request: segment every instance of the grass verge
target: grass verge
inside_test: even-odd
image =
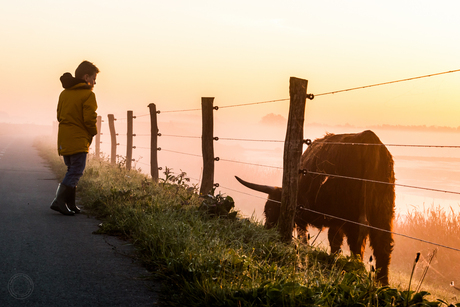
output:
[[[267,230],[259,223],[251,219],[244,219],[235,214],[211,216],[209,208],[228,198],[218,195],[209,195],[207,206],[203,206],[203,199],[198,196],[194,187],[189,186],[185,173],[175,175],[166,170],[166,177],[157,184],[136,170],[127,171],[122,161],[114,166],[102,159],[89,159],[87,167],[78,187],[79,202],[88,211],[103,221],[99,232],[121,236],[133,242],[143,263],[163,282],[162,303],[169,306],[439,306],[449,304],[441,300],[428,301],[428,292],[404,291],[389,287],[380,287],[373,282],[374,273],[366,271],[363,264],[355,258],[341,255],[329,255],[325,251],[295,241],[290,244],[282,244],[276,230]],[[37,147],[60,178],[66,169],[57,155],[53,154],[55,147],[42,141],[37,143]]]

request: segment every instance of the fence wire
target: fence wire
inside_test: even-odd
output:
[[[408,81],[437,76],[451,73],[460,72],[460,68],[455,70],[452,70],[436,73],[414,77],[384,82],[368,85],[339,90],[321,93],[313,95],[316,97],[339,93],[368,88],[386,85]],[[246,103],[231,105],[222,106],[218,107],[216,105],[215,109],[218,109],[240,107],[269,103],[287,101],[291,98],[281,98],[283,99],[278,99],[263,101]],[[191,109],[183,109],[175,110],[157,111],[159,114],[164,113],[191,112],[189,111],[201,111],[201,108],[195,108]],[[134,118],[149,116],[151,114],[143,114],[134,116]],[[118,118],[118,120],[125,120],[128,118]]]
[[[458,70],[454,70],[437,73],[415,77],[414,77],[392,81],[385,82],[369,85],[357,87],[346,89],[328,92],[317,94],[315,94],[315,97],[333,94],[337,94],[338,93],[351,91],[361,89],[365,89],[367,88],[379,86],[391,84],[408,81],[424,78],[426,78],[440,75],[453,73],[458,72],[460,71],[460,69],[456,69]]]
[[[355,224],[361,226],[379,231],[390,233],[394,235],[401,236],[410,239],[433,245],[460,252],[460,249],[437,243],[404,234],[395,232],[361,223],[346,219],[332,215],[313,210],[308,208],[300,207],[299,209],[326,216],[330,218],[336,219]],[[248,193],[233,189],[221,186],[225,189],[231,191],[250,196],[256,198],[266,200],[268,199],[263,197],[258,196]],[[281,201],[272,200],[271,201],[276,203],[281,204]]]
[[[282,140],[278,140],[262,139],[253,139],[235,138],[231,138],[219,137],[219,140],[234,141],[239,141],[256,142],[270,142],[283,143],[286,142]]]
[[[193,156],[198,157],[202,157],[202,155],[194,154],[187,153],[176,151],[164,149],[161,149],[161,151],[169,152],[179,154]]]
[[[201,136],[185,136],[179,135],[165,134],[161,134],[162,138],[163,136],[166,137],[171,137],[186,138],[193,138],[197,139],[200,138],[201,140]]]
[[[322,215],[335,219],[354,224],[368,228],[400,236],[426,243],[433,245],[460,252],[460,249],[441,244],[422,239],[415,237],[383,229],[365,224],[364,224],[346,219],[332,215],[313,210],[311,209],[300,207],[301,210],[303,210]]]
[[[414,80],[431,77],[447,74],[458,72],[460,71],[460,69],[455,69],[457,70],[453,70],[436,73],[414,77],[384,82],[363,86],[356,87],[345,89],[322,93],[314,94],[314,97],[329,95],[361,89],[363,89],[380,86],[397,83]],[[279,99],[264,101],[231,105],[216,107],[219,108],[228,108],[249,106],[253,105],[271,103],[276,102],[287,101],[291,98],[283,98]],[[159,111],[159,113],[188,112],[193,111],[201,111],[201,109],[195,108],[193,109],[171,110],[163,111]],[[143,116],[147,116],[148,114],[144,115],[141,115],[137,117]]]
[[[377,146],[398,147],[406,147],[425,148],[443,148],[460,149],[460,145],[431,145],[403,144],[384,144],[364,143],[356,143],[336,142],[324,142],[314,141],[316,145],[317,144],[321,144],[342,145],[351,145],[372,146]],[[312,141],[310,140],[306,140],[310,142]]]
[[[239,104],[222,106],[214,106],[215,110],[228,108],[239,107],[261,104],[262,104],[285,101],[290,100],[290,98],[282,98],[284,99],[280,99],[265,101],[255,102]],[[158,110],[159,114],[164,113],[171,113],[184,112],[197,111],[201,111],[201,109],[197,109],[195,108],[193,109],[183,109],[175,110],[159,111]]]
[[[249,103],[239,104],[233,105],[221,106],[218,108],[230,108],[237,107],[248,106],[252,105],[263,104],[277,102],[286,101],[291,99],[289,98],[283,98],[285,99],[280,99],[265,101]]]
[[[389,233],[410,239],[456,251],[460,251],[460,249],[418,238],[356,222],[310,209],[302,207],[300,209],[325,216],[372,229]],[[362,89],[380,86],[430,77],[457,72],[459,73],[460,69],[409,78],[356,87],[340,90],[316,94],[316,97]],[[306,173],[317,175],[369,182],[383,184],[388,184],[401,187],[425,190],[460,195],[460,192],[451,191],[399,184],[372,180],[324,173],[305,170]],[[426,148],[451,148],[458,149],[460,146],[456,145],[431,145],[409,144],[379,144],[357,143],[323,142],[328,144],[341,145],[366,146],[386,146],[403,147]],[[219,108],[228,108],[241,107],[262,104],[278,102],[290,100],[290,98],[272,100],[223,106]],[[231,141],[258,142],[268,142],[285,143],[281,140],[265,140],[237,138],[220,138],[220,140]],[[273,166],[223,159],[219,159],[222,161],[262,167],[273,168],[281,170],[283,168]],[[162,151],[197,157],[202,157],[202,155],[187,153],[164,149]],[[201,111],[201,109],[187,109],[183,110],[176,110],[162,111],[162,113]],[[251,196],[251,197],[262,198],[257,196],[228,188],[222,187],[228,190]],[[167,135],[162,136],[173,137],[196,138],[202,138],[199,136],[191,136]],[[147,116],[151,114],[144,114],[135,116],[135,118]],[[138,161],[137,163],[148,166],[148,164]],[[149,134],[140,134],[137,136],[149,136]],[[118,146],[127,146],[123,144],[117,144]],[[136,148],[151,149],[144,147],[138,147]],[[127,118],[120,118],[121,122]]]
[[[410,185],[401,184],[386,182],[367,179],[351,177],[347,176],[332,174],[330,174],[319,172],[310,171],[306,170],[302,170],[309,174],[320,175],[329,177],[333,177],[345,179],[355,180],[374,183],[382,184],[391,185],[408,188],[438,192],[460,195],[460,192],[444,190],[430,188],[414,186]]]
[[[401,236],[409,239],[418,241],[432,245],[460,252],[460,248],[457,248],[426,240],[400,233],[395,232],[361,223],[339,217],[329,214],[303,207],[299,207],[300,210],[308,211],[316,214],[323,215],[335,219],[354,224],[379,231],[390,233],[394,235]],[[262,197],[225,187],[221,187],[231,191],[250,196],[256,198],[260,199],[267,200],[267,198]],[[281,205],[281,201],[271,200],[273,202],[277,203]]]
[[[237,163],[242,164],[255,166],[269,168],[277,169],[281,170],[284,168],[280,167],[273,166],[258,164],[252,163],[239,161],[224,159],[218,159],[221,161],[229,162],[233,163]]]
[[[327,144],[336,145],[373,146],[401,147],[427,148],[441,148],[456,149],[460,149],[460,145],[441,145],[419,144],[394,144],[390,143],[386,144],[364,143],[335,142],[327,142],[313,141],[310,139],[306,139],[303,143],[311,143],[315,142],[315,144]],[[241,138],[219,137],[215,137],[215,140],[232,141],[255,142],[263,142],[282,143],[286,142],[284,140],[262,139],[251,139]],[[187,138],[197,139],[201,139],[201,136],[190,136],[182,135],[166,134],[162,134],[158,136],[168,137]],[[149,134],[136,134],[136,136],[141,136],[145,137],[148,136],[152,136]]]
[[[356,180],[366,182],[390,185],[407,188],[438,192],[450,194],[460,195],[460,192],[422,187],[415,186],[395,183],[386,182],[368,179],[354,177],[346,176],[335,174],[331,174],[322,172],[318,172],[306,170],[299,170],[299,172],[323,176],[339,178],[352,180]],[[271,168],[281,170],[284,168],[280,167],[272,166],[252,163],[237,161],[225,159],[220,159],[220,161],[256,166],[260,167]]]

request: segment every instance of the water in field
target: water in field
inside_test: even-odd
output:
[[[236,175],[246,180],[269,185],[282,185],[282,163],[284,147],[285,125],[273,126],[221,123],[215,122],[214,135],[219,137],[214,149],[215,156],[221,159],[215,163],[215,182],[220,184],[216,191],[233,197],[239,210],[246,216],[254,214],[257,218],[262,219],[265,195],[248,189],[240,185],[234,177]],[[460,211],[460,148],[413,147],[387,146],[394,158],[397,183],[396,192],[396,212],[403,215],[408,211],[415,210],[423,211],[423,207],[439,206],[447,210]],[[162,135],[158,140],[158,144],[162,149],[158,154],[159,166],[164,167],[159,176],[166,166],[176,172],[185,171],[193,184],[199,185],[202,174],[201,141],[201,121],[187,118],[182,121],[159,122],[159,128]],[[380,138],[384,144],[395,145],[417,145],[460,146],[460,132],[441,132],[377,129],[372,129]],[[134,140],[135,148],[133,154],[133,165],[146,173],[150,173],[150,123],[138,121],[135,126],[134,131],[137,135]],[[325,132],[336,133],[344,133],[361,132],[364,128],[306,126],[304,138],[314,139],[324,136]],[[123,136],[126,131],[126,122],[120,121],[117,124],[118,141],[118,154],[126,156],[126,142]],[[110,153],[110,137],[107,128],[103,126],[102,147],[103,153]]]

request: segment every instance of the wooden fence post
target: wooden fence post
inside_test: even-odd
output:
[[[129,170],[131,169],[132,158],[133,142],[133,135],[134,137],[133,130],[133,118],[135,118],[133,115],[133,111],[131,110],[127,112],[127,144],[126,165],[126,169]]]
[[[114,123],[115,119],[113,114],[108,114],[108,121],[111,139],[111,164],[115,164],[116,162],[116,153],[117,147],[116,136],[115,127]]]
[[[148,105],[150,113],[151,129],[151,155],[150,159],[151,173],[152,180],[155,182],[158,182],[159,175],[158,170],[159,170],[158,165],[158,156],[157,158],[158,144],[157,139],[159,130],[158,128],[157,121],[157,117],[156,104],[152,103]]]
[[[97,120],[96,124],[97,128],[97,133],[95,137],[95,154],[97,158],[100,158],[100,143],[101,145],[100,137],[102,133],[101,132],[101,123],[102,121],[101,116],[97,116]]]
[[[303,137],[304,117],[307,94],[307,87],[308,81],[292,77],[290,79],[290,105],[287,130],[284,149],[283,173],[282,192],[279,226],[279,230],[283,241],[288,242],[292,241],[292,234],[294,226],[294,219],[297,205],[298,187],[299,174],[303,143]]]
[[[214,161],[213,138],[213,105],[214,97],[202,97],[202,149],[203,165],[202,182],[200,190],[200,194],[203,195],[210,193],[213,187],[214,183]]]

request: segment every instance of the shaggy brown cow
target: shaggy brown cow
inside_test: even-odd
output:
[[[390,256],[393,249],[392,226],[394,215],[394,202],[395,198],[394,185],[394,165],[392,155],[372,131],[366,131],[356,134],[328,134],[323,138],[315,140],[301,156],[301,168],[307,170],[306,174],[300,175],[299,182],[298,202],[295,219],[296,225],[300,231],[306,231],[306,227],[310,225],[318,228],[329,227],[328,237],[332,253],[339,251],[345,235],[352,252],[363,257],[367,237],[369,236],[375,259],[378,272],[377,279],[384,285],[388,285],[388,269],[390,262]],[[277,224],[280,212],[281,188],[255,184],[244,181],[236,177],[246,187],[269,194],[264,213],[266,218],[265,227],[270,228]],[[384,230],[383,231],[334,218],[330,216],[337,217]],[[361,178],[369,181],[358,180],[351,178]],[[314,211],[329,215],[328,216],[312,212]],[[329,174],[323,175],[317,173]]]

